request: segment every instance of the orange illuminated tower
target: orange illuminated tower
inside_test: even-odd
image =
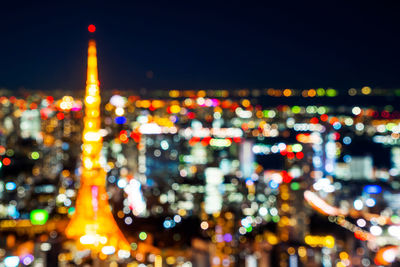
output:
[[[100,104],[101,100],[100,96],[97,65],[97,55],[96,44],[94,40],[90,40],[88,50],[87,82],[86,83],[84,128],[82,138],[83,142],[82,151],[82,172],[80,182],[80,187],[77,197],[75,211],[66,229],[66,236],[72,239],[76,239],[80,248],[90,249],[95,252],[100,252],[107,255],[115,253],[126,255],[130,250],[129,244],[125,238],[114,220],[108,200],[108,196],[106,190],[106,173],[100,163],[100,158],[102,147],[102,137],[100,133]],[[88,31],[93,32],[95,28],[90,25]]]

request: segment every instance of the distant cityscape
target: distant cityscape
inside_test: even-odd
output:
[[[303,89],[137,90],[104,90],[99,83],[96,41],[91,39],[88,46],[86,89],[73,91],[57,90],[50,92],[0,90],[0,266],[9,267],[25,266],[44,267],[90,266],[159,267],[168,266],[193,267],[294,267],[399,266],[400,249],[400,89],[385,89],[366,87],[341,90],[330,88]],[[87,28],[92,35],[97,30],[93,24]]]
[[[274,89],[252,90],[206,90],[124,91],[102,92],[101,115],[101,133],[103,144],[100,160],[107,174],[107,192],[114,217],[132,248],[128,253],[102,253],[111,266],[377,266],[393,264],[397,259],[400,233],[400,146],[400,113],[396,105],[398,91],[376,90],[366,87],[347,91],[355,105],[341,104],[339,92],[333,89],[285,90]],[[81,92],[66,95],[61,91],[50,94],[31,92],[16,93],[3,91],[0,100],[0,153],[1,157],[0,206],[0,253],[3,266],[69,266],[93,264],[90,252],[74,250],[74,242],[66,238],[64,230],[75,209],[75,202],[82,172],[81,154],[84,108]],[[363,105],[364,99],[389,96],[394,97],[393,105]],[[311,104],[314,98],[328,101],[326,105]]]

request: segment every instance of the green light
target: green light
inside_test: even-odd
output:
[[[324,96],[325,94],[325,89],[323,88],[318,88],[317,91],[317,95],[320,96]]]
[[[247,228],[246,226],[246,231],[249,232],[251,232],[253,230],[252,226],[248,226]]]
[[[393,127],[397,126],[396,125],[395,123],[389,123],[386,125],[386,129],[389,131],[392,131]]]
[[[278,223],[280,219],[280,216],[278,215],[276,215],[272,217],[272,221],[276,223]]]
[[[273,110],[264,110],[263,112],[263,116],[267,118],[272,118],[276,116],[276,112]]]
[[[68,210],[68,214],[71,215],[73,215],[75,212],[75,207],[70,207]]]
[[[144,232],[140,232],[139,237],[142,241],[146,240],[147,236],[148,235]]]
[[[329,97],[335,97],[337,95],[337,91],[334,89],[327,89],[326,91],[326,95]]]
[[[393,215],[391,218],[392,222],[396,224],[400,223],[400,217],[396,215]]]
[[[297,182],[292,182],[290,186],[293,191],[296,191],[300,189],[300,184]]]
[[[317,109],[318,114],[321,114],[319,115],[324,114],[327,112],[327,109],[324,107],[322,106]]]
[[[12,149],[8,149],[6,152],[6,155],[10,157],[12,157],[14,155],[14,151]]]
[[[315,106],[307,106],[306,111],[308,113],[313,114],[311,113],[316,113],[317,111],[317,107]]]
[[[130,244],[132,250],[136,250],[138,247],[138,245],[137,244],[133,242],[133,243]]]
[[[39,159],[40,155],[38,152],[35,151],[31,153],[31,157],[34,161],[35,160]]]
[[[38,209],[31,211],[30,216],[30,220],[33,226],[34,225],[43,225],[47,222],[48,218],[49,215],[47,211],[43,209]]]
[[[293,106],[292,108],[292,112],[296,114],[300,112],[301,110],[302,109],[298,106]]]

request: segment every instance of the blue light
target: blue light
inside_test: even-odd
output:
[[[121,116],[120,117],[116,117],[115,119],[115,123],[118,124],[125,124],[127,120],[126,119],[125,117]]]
[[[352,157],[349,155],[344,155],[343,158],[344,162],[348,163],[351,162]]]
[[[9,205],[7,208],[7,212],[10,217],[15,218],[13,219],[19,218],[20,214],[16,208],[17,207],[13,205]]]
[[[11,191],[16,189],[16,184],[13,182],[7,182],[5,186],[6,190],[7,190]]]
[[[110,183],[115,183],[116,181],[116,177],[114,176],[110,176],[109,175],[108,180]]]
[[[343,138],[343,143],[347,145],[349,145],[352,141],[352,139],[348,136],[347,136]]]
[[[62,144],[62,149],[64,150],[68,150],[69,148],[69,144],[65,142]]]
[[[368,194],[378,194],[382,192],[382,190],[381,186],[377,185],[368,185],[364,186],[364,187],[363,191]]]
[[[339,130],[341,127],[341,123],[337,122],[336,121],[333,125],[333,127],[335,130]]]
[[[280,185],[276,182],[272,180],[269,182],[269,186],[273,189],[277,189],[279,186]]]
[[[169,218],[167,218],[164,222],[163,224],[164,228],[171,228],[175,227],[176,224],[175,221]]]
[[[373,198],[368,198],[365,202],[368,207],[372,207],[376,205],[376,200]]]
[[[167,229],[171,227],[171,222],[168,220],[166,220],[166,222],[165,220],[163,224],[164,228],[168,228]]]

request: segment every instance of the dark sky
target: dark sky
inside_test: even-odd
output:
[[[171,88],[201,89],[206,88],[305,88],[330,87],[345,89],[367,85],[388,88],[400,87],[400,3],[381,0],[371,4],[367,1],[320,1],[311,3],[307,1],[265,1],[261,2],[243,1],[196,0],[132,1],[128,3],[109,1],[107,5],[82,0],[80,4],[64,1],[53,1],[45,4],[37,1],[26,3],[19,1],[13,6],[0,5],[0,87],[15,89],[22,87],[33,89],[51,89],[60,88],[80,90],[84,89],[87,43],[89,36],[86,28],[91,22],[97,26],[96,38],[99,52],[100,78],[104,89]],[[154,78],[145,77],[148,71],[154,72]]]

